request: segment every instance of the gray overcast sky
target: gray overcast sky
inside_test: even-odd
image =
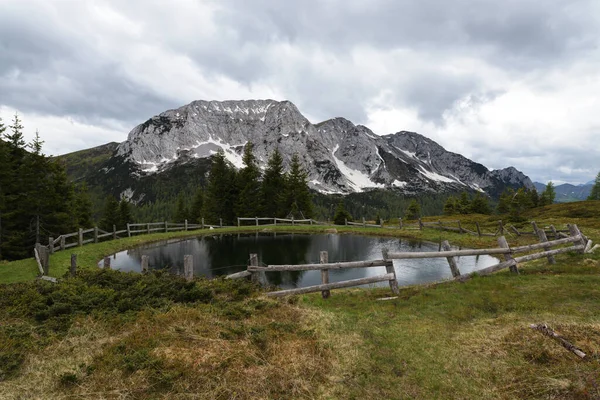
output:
[[[197,100],[269,98],[292,101],[313,123],[341,115],[382,135],[410,129],[493,169],[512,165],[535,180],[580,183],[590,180],[600,171],[600,2],[596,0],[305,0],[301,1],[261,0],[127,0],[0,0],[0,116],[8,124],[16,110],[22,115],[28,139],[39,128],[48,154],[61,154],[114,141],[125,141],[128,132],[136,125],[161,112]]]

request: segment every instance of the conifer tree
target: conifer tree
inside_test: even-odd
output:
[[[308,185],[307,175],[300,163],[300,160],[297,154],[294,154],[292,158],[289,171],[285,176],[284,206],[287,213],[291,213],[295,217],[312,218],[313,213],[312,198]]]
[[[188,209],[186,204],[185,197],[183,193],[180,193],[177,199],[176,208],[174,216],[174,222],[179,223],[184,223],[185,220],[188,219]]]
[[[100,228],[106,231],[113,231],[113,225],[118,226],[120,221],[119,208],[119,203],[114,196],[110,195],[106,198],[104,207],[103,216],[100,222]]]
[[[200,223],[202,218],[203,213],[204,201],[204,192],[200,186],[196,191],[190,210],[189,216],[191,221],[194,223]]]
[[[120,229],[125,229],[128,224],[133,222],[133,218],[131,212],[130,202],[124,197],[119,201],[119,223],[118,225]]]
[[[462,191],[460,197],[458,201],[458,210],[460,214],[468,214],[470,211],[471,206],[469,197],[466,191]]]
[[[283,170],[283,159],[278,149],[275,150],[269,159],[265,170],[261,188],[261,195],[263,208],[262,215],[270,217],[285,217],[285,212],[283,203],[284,199],[284,194],[282,189],[285,187],[285,176]]]
[[[75,190],[73,204],[73,224],[75,228],[88,228],[93,226],[92,209],[92,202],[88,192],[87,184],[85,182],[78,186]]]
[[[235,186],[236,178],[236,171],[227,163],[223,152],[219,151],[213,158],[206,192],[204,208],[205,217],[208,223],[215,223],[219,222],[219,218],[223,219],[224,224],[234,224],[235,216],[234,206],[237,194]]]
[[[556,194],[553,182],[549,181],[546,186],[544,190],[539,197],[539,203],[538,201],[539,206],[544,206],[553,204],[554,200],[555,200]]]
[[[416,199],[412,199],[405,213],[406,219],[411,220],[419,218],[421,214],[421,208],[419,204]]]
[[[470,212],[480,214],[490,214],[491,212],[489,205],[488,200],[483,194],[477,193],[471,202],[470,207]]]
[[[457,213],[458,211],[458,201],[456,197],[452,196],[449,196],[444,205],[443,211],[445,215],[453,215]]]
[[[352,218],[349,212],[346,210],[342,201],[340,201],[337,206],[333,221],[335,225],[345,225],[345,221],[352,221]]]
[[[600,200],[600,172],[599,172],[595,179],[594,185],[592,187],[590,194],[587,199],[588,200]]]
[[[20,119],[17,113],[15,113],[12,123],[13,124],[9,126],[11,133],[5,134],[5,138],[13,148],[17,149],[24,149],[26,144],[24,139],[23,130],[24,128]]]
[[[253,153],[253,146],[252,142],[248,142],[244,148],[243,161],[244,166],[237,175],[238,197],[236,203],[236,215],[242,217],[247,217],[258,216],[261,210],[261,189],[260,180],[261,174],[256,161],[256,158]]]
[[[497,207],[497,212],[500,214],[505,214],[509,212],[510,210],[510,205],[512,201],[512,197],[515,195],[514,189],[510,188],[508,188],[504,190],[500,196],[499,201]]]

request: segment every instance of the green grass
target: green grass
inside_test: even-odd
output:
[[[595,399],[600,398],[600,254],[559,254],[553,266],[544,259],[520,265],[520,276],[505,271],[459,283],[402,287],[398,298],[379,302],[391,292],[385,288],[334,290],[329,300],[322,299],[318,293],[276,300],[263,297],[259,289],[246,282],[198,279],[191,283],[166,274],[129,274],[94,268],[101,256],[148,241],[183,235],[155,234],[76,248],[83,267],[75,278],[65,278],[58,285],[32,280],[28,273],[3,275],[29,282],[0,286],[0,398],[129,398],[152,399],[183,398],[227,399],[280,398],[357,399]],[[575,223],[596,243],[600,240],[596,203],[588,202],[577,209],[569,205],[553,205],[527,215],[541,225]],[[473,247],[496,246],[496,238],[481,238],[430,229],[401,232],[404,237],[436,241],[442,238],[459,245]],[[535,323],[546,323],[588,355],[585,361],[578,358],[555,341],[528,327]],[[341,232],[397,236],[400,232],[386,229],[336,227]],[[57,277],[67,269],[71,251],[54,254],[51,265]],[[498,216],[458,216],[467,228],[476,221],[493,228]],[[293,232],[320,232],[328,227],[279,227]],[[0,269],[33,268],[27,260],[4,264]],[[534,241],[533,237],[508,237],[510,245]],[[518,227],[529,230],[529,224]]]

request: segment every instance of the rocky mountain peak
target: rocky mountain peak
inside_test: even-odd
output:
[[[401,131],[393,135],[379,136],[363,125],[357,125],[340,116],[313,125],[290,101],[277,101],[269,100],[209,101],[198,100],[177,109],[166,111],[149,119],[132,130],[126,142],[120,144],[116,155],[130,166],[141,179],[146,175],[159,173],[174,166],[207,158],[220,150],[235,167],[242,167],[241,153],[245,144],[252,141],[257,159],[263,168],[270,154],[278,147],[287,165],[294,154],[298,154],[308,174],[310,184],[314,189],[324,192],[348,193],[373,188],[387,188],[413,194],[424,192],[451,191],[469,189],[492,192],[505,185],[531,184],[528,178],[514,168],[500,171],[492,171],[458,154],[449,152],[432,140],[414,132]]]

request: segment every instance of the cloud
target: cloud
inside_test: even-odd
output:
[[[590,144],[598,133],[600,117],[596,117],[599,73],[600,3],[592,0],[538,0],[474,1],[314,0],[280,2],[275,0],[180,0],[174,3],[155,0],[99,0],[94,2],[25,0],[0,0],[0,116],[9,120],[6,110],[19,110],[33,125],[48,124],[46,143],[60,153],[98,144],[102,136],[124,140],[128,131],[151,116],[197,99],[217,100],[255,98],[291,99],[313,123],[339,115],[368,126],[380,134],[413,129],[489,167],[500,168],[512,164],[535,179],[585,181],[596,175],[598,152]]]

